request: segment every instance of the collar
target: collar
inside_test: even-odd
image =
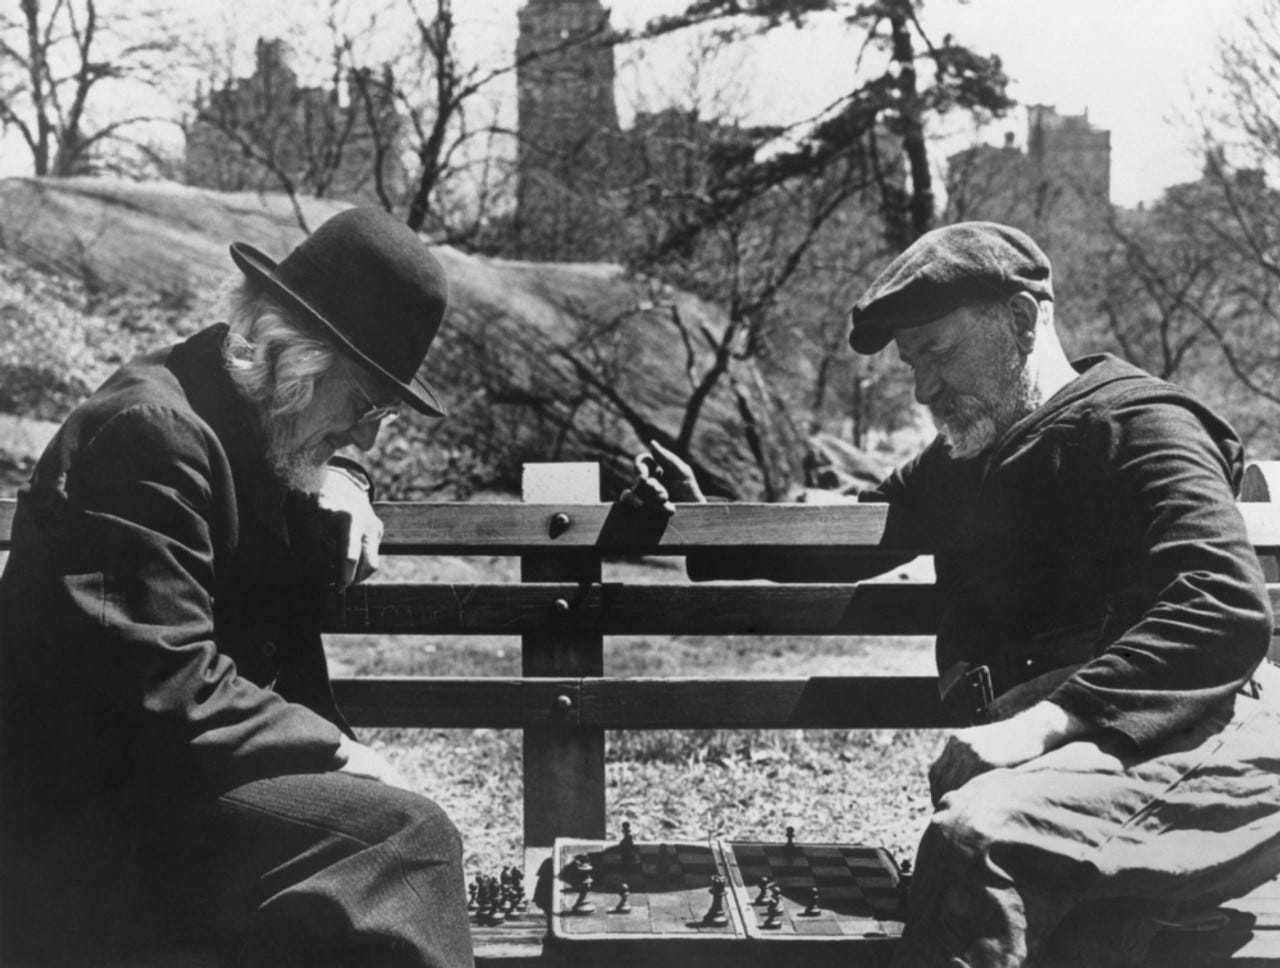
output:
[[[284,508],[286,490],[267,460],[265,444],[255,409],[234,384],[225,367],[221,351],[230,327],[220,322],[197,332],[172,350],[166,364],[181,384],[188,402],[196,414],[209,425],[229,459],[236,489],[270,529],[287,542]]]

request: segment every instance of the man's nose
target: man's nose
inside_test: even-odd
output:
[[[919,404],[926,405],[936,396],[939,388],[939,381],[929,368],[921,366],[915,369],[914,374],[915,398]]]
[[[375,442],[381,426],[381,420],[368,420],[354,425],[348,433],[352,443],[361,451],[366,451],[372,447]]]

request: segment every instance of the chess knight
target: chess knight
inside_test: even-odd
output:
[[[942,609],[936,645],[940,692],[957,725],[928,774],[935,812],[919,847],[905,936],[893,960],[894,968],[1012,968],[1026,964],[1058,964],[1087,937],[1093,948],[1075,964],[1138,964],[1157,925],[1247,891],[1280,873],[1280,672],[1265,659],[1273,623],[1262,574],[1235,502],[1243,471],[1243,447],[1233,428],[1189,393],[1106,354],[1069,361],[1057,334],[1050,262],[1023,232],[993,223],[960,223],[926,234],[891,263],[852,308],[850,343],[858,353],[877,353],[891,343],[913,372],[916,399],[931,411],[939,433],[923,452],[859,499],[889,504],[885,544],[933,548]],[[688,561],[694,579],[767,577],[785,581],[856,581],[886,569],[885,560],[836,563],[703,554]],[[672,502],[703,500],[688,464],[656,445],[622,500],[671,513]]]

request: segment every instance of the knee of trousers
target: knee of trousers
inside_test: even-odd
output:
[[[946,794],[940,802],[929,824],[929,835],[935,844],[968,854],[985,854],[996,844],[1009,838],[1012,832],[1028,827],[1029,807],[1013,774],[1007,770],[997,770],[975,777],[963,786]]]
[[[463,847],[461,834],[447,813],[434,801],[423,796],[394,788],[387,788],[389,818],[394,828],[388,835],[406,846],[411,846],[438,859],[460,867]]]

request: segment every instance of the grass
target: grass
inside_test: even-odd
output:
[[[871,843],[888,848],[898,859],[910,858],[930,810],[925,774],[942,737],[935,731],[887,730],[661,730],[610,732],[607,738],[606,790],[608,835],[618,836],[624,819],[640,839],[779,838],[787,825],[795,826],[801,839]],[[466,841],[468,874],[493,872],[520,859],[522,819],[521,738],[517,730],[362,730],[362,737],[384,752],[424,793],[437,800],[457,823]],[[626,676],[769,676],[925,674],[931,671],[931,643],[925,639],[811,637],[678,637],[618,636],[605,639],[606,674]],[[334,675],[519,676],[520,646],[518,637],[329,636],[327,646]],[[387,559],[381,579],[466,582],[517,580],[514,558]],[[683,567],[677,558],[608,563],[605,579],[632,582],[683,581]]]

